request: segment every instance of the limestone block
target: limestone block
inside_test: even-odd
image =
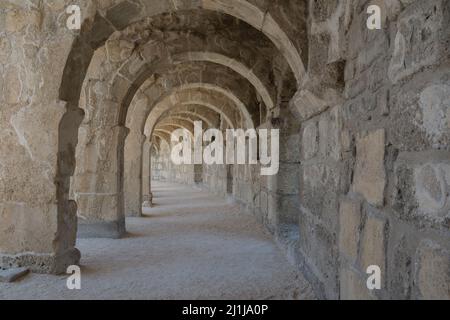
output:
[[[301,145],[301,134],[293,134],[288,136],[280,135],[280,142],[279,159],[282,163],[283,161],[287,162],[298,162],[300,159],[300,150],[299,146]]]
[[[106,47],[108,59],[113,62],[120,62],[125,60],[130,57],[131,54],[134,47],[133,43],[123,40],[110,40],[106,42]]]
[[[386,277],[385,269],[386,270],[385,262],[386,256],[386,245],[387,237],[386,239],[387,223],[383,220],[368,214],[364,227],[363,234],[360,246],[361,246],[361,265],[364,271],[365,270],[372,265],[380,266],[382,279]]]
[[[26,10],[11,10],[7,12],[6,16],[6,20],[5,24],[7,33],[8,32],[19,32],[28,24]]]
[[[379,32],[373,33],[373,32],[368,35],[375,35],[375,38],[371,41],[369,46],[365,46],[359,53],[356,60],[356,64],[357,72],[363,71],[369,68],[373,64],[375,60],[384,55],[389,51],[389,40],[384,32]]]
[[[374,297],[370,295],[369,291],[364,280],[356,271],[346,266],[342,266],[340,273],[340,299],[345,300],[374,300]]]
[[[434,144],[438,144],[443,135],[450,135],[450,86],[442,84],[443,85],[433,85],[426,88],[420,93],[419,106],[422,112],[422,116],[423,122],[421,126],[425,131],[428,137]]]
[[[303,134],[302,142],[303,152],[303,157],[306,161],[312,158],[317,154],[318,150],[318,131],[317,124],[314,120],[313,122],[309,122],[305,127]]]
[[[341,252],[351,259],[351,263],[352,262],[356,261],[358,253],[358,246],[360,234],[361,216],[361,205],[359,201],[343,199],[340,204],[340,213],[339,242],[339,247]]]
[[[111,22],[113,26],[120,30],[126,27],[130,22],[133,18],[137,17],[141,10],[137,3],[129,1],[124,1],[109,9],[107,12],[106,18]]]
[[[277,192],[284,194],[293,194],[297,195],[299,191],[299,179],[300,181],[299,172],[299,165],[294,163],[280,163],[280,168],[279,172],[277,176]]]
[[[339,108],[337,107],[331,110],[320,118],[319,125],[319,148],[321,156],[339,161],[341,157],[340,130],[341,128],[339,112]]]
[[[385,150],[385,133],[384,128],[376,131],[371,132],[365,136],[357,138],[357,146],[356,165],[353,183],[353,191],[362,194],[370,204],[380,206],[384,205],[384,193],[386,182],[386,176],[384,164]]]
[[[403,300],[407,299],[411,299],[412,268],[412,258],[414,251],[410,249],[413,244],[407,236],[403,236],[399,239],[393,239],[391,249],[393,253],[392,257],[389,261],[389,273],[388,277],[390,292],[390,297],[394,299],[399,299]]]
[[[51,253],[53,249],[54,237],[58,229],[57,220],[57,210],[56,205],[42,205],[37,204],[33,207],[29,207],[27,203],[23,203],[3,201],[0,204],[0,253],[19,254],[21,250],[30,252],[43,253]]]
[[[370,73],[370,69],[367,70],[363,72],[364,73],[359,74],[352,79],[346,82],[345,91],[345,97],[348,98],[352,98],[356,97],[364,92],[369,86],[369,80],[368,80],[371,75]]]
[[[338,262],[339,256],[338,250],[337,235],[335,230],[331,230],[322,224],[319,219],[315,219],[309,214],[305,214],[305,210],[302,209],[301,215],[299,218],[299,244],[303,253],[306,255],[318,274],[324,275],[323,282],[329,291],[338,292],[339,266]]]
[[[263,191],[261,193],[261,197],[260,204],[262,213],[265,217],[268,213],[268,197],[267,192]]]
[[[277,222],[283,224],[294,225],[294,226],[298,224],[300,209],[298,196],[294,195],[278,195],[278,201],[279,213],[277,218]]]
[[[426,152],[411,152],[401,153],[398,158],[395,167],[397,196],[395,200],[395,207],[401,214],[402,218],[406,220],[420,222],[420,226],[443,227],[446,231],[448,228],[448,219],[450,216],[450,157],[448,152],[444,151],[428,151]]]
[[[417,1],[400,14],[397,24],[398,30],[393,41],[394,51],[389,67],[388,74],[390,80],[395,83],[400,80],[417,72],[422,68],[438,62],[440,58],[445,57],[448,44],[448,38],[449,18],[449,8],[447,0],[431,0],[427,1]]]
[[[95,14],[94,24],[92,28],[92,29],[97,31],[93,33],[91,37],[90,42],[93,48],[97,48],[105,42],[114,31],[112,27],[105,18],[98,14]]]
[[[353,140],[349,130],[347,129],[345,129],[341,131],[340,136],[340,142],[342,149],[343,152],[347,152],[351,151],[352,145]]]
[[[16,66],[11,66],[6,69],[5,80],[5,86],[6,102],[11,104],[15,104],[19,102],[22,93],[23,85],[20,78],[20,71]]]
[[[426,214],[433,216],[438,216],[441,211],[445,208],[449,199],[446,184],[446,174],[450,173],[450,165],[442,164],[431,164],[431,163],[415,169],[415,188],[416,198],[419,204],[419,209]]]
[[[3,61],[7,61],[7,60],[10,56],[12,52],[12,50],[11,41],[6,37],[1,37],[0,40],[0,60]]]
[[[320,218],[324,225],[330,228],[335,228],[339,222],[338,207],[339,209],[339,199],[338,195],[340,188],[341,175],[340,168],[337,166],[328,165],[324,163],[319,163],[317,164],[305,165],[303,169],[303,183],[300,188],[300,194],[302,205],[309,210],[314,215]]]
[[[327,102],[313,94],[311,91],[304,89],[296,93],[291,102],[291,107],[299,116],[300,120],[305,121],[319,114],[328,108],[330,106]]]
[[[356,64],[355,60],[350,60],[350,59],[346,61],[346,64],[344,70],[344,79],[346,82],[350,80],[354,79],[355,75],[356,68]]]
[[[437,244],[429,240],[423,240],[416,252],[416,261],[415,266],[416,270],[415,275],[415,282],[423,299],[429,299],[450,300],[450,252]]]
[[[79,218],[79,221],[114,221],[118,219],[118,210],[119,206],[118,199],[118,195],[114,193],[76,193],[75,196],[78,206],[78,210],[77,214]]]
[[[380,113],[385,116],[389,115],[390,110],[389,103],[389,90],[387,89],[381,89],[377,96],[377,107]]]
[[[333,13],[338,5],[338,1],[320,0],[318,1],[313,2],[312,9],[312,16],[316,23],[317,22],[322,22],[328,20],[326,19],[330,19]]]

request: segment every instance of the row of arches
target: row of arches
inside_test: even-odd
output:
[[[151,150],[158,152],[162,143],[168,143],[170,134],[175,128],[185,128],[192,132],[192,121],[200,120],[224,130],[228,128],[253,128],[271,125],[271,120],[278,117],[281,108],[285,108],[305,76],[305,68],[300,56],[307,47],[306,41],[300,51],[299,41],[291,41],[270,13],[288,15],[285,6],[270,5],[264,10],[246,1],[223,2],[219,1],[185,1],[172,7],[172,3],[153,5],[150,14],[148,1],[142,3],[123,1],[109,8],[97,11],[92,20],[86,20],[69,53],[60,88],[60,99],[67,101],[67,110],[60,125],[60,142],[59,161],[59,216],[64,220],[75,215],[75,207],[79,218],[78,237],[121,237],[125,232],[125,215],[141,215],[143,202],[151,200]],[[300,30],[304,34],[304,18],[290,24],[290,29]],[[71,240],[64,243],[74,245],[73,225],[62,233]],[[299,2],[294,13],[305,12],[304,3]],[[228,167],[226,180],[230,181],[231,171]],[[224,188],[230,193],[232,189],[229,182]],[[75,123],[80,123],[79,132]]]
[[[12,124],[3,136],[13,156],[1,162],[0,193],[9,206],[4,211],[6,236],[0,235],[1,264],[9,266],[25,265],[37,272],[63,273],[69,265],[79,263],[80,253],[76,247],[77,237],[97,237],[120,238],[126,233],[126,216],[141,216],[143,207],[152,204],[151,178],[171,178],[203,187],[238,201],[246,210],[254,212],[278,240],[286,240],[291,251],[299,250],[301,216],[306,210],[301,204],[302,168],[302,122],[342,102],[344,87],[344,44],[340,42],[343,31],[339,18],[333,20],[337,25],[318,37],[315,32],[311,8],[325,5],[323,1],[293,0],[258,1],[250,0],[93,0],[80,3],[83,19],[81,31],[69,31],[65,26],[63,10],[68,1],[62,0],[59,5],[23,5],[40,16],[46,22],[11,32],[14,41],[11,48],[21,61],[10,59],[8,68],[26,65],[20,84],[29,96],[20,95],[8,105]],[[195,121],[201,121],[204,128],[229,129],[280,129],[280,170],[276,176],[261,177],[259,166],[240,165],[194,166],[183,168],[170,167],[167,157],[173,130],[183,127],[192,133]],[[13,168],[18,165],[25,169],[13,178],[4,168]],[[344,15],[349,13],[340,5],[332,10]],[[30,41],[41,50],[36,53],[27,46]],[[332,282],[330,292],[335,292],[335,280],[326,280]]]

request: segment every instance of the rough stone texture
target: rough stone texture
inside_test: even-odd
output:
[[[124,169],[124,193],[128,195],[125,199],[125,215],[130,216],[138,216],[142,215],[142,201],[143,203],[142,195],[148,194],[149,190],[145,193],[142,189],[143,185],[142,181],[143,179],[143,167],[142,165],[143,161],[144,143],[147,136],[134,134],[132,133],[127,138],[125,142],[124,157],[125,168]]]
[[[363,278],[354,269],[347,267],[343,266],[341,267],[340,280],[341,285],[340,288],[340,299],[345,300],[374,300],[374,297],[370,293]]]
[[[368,202],[374,205],[381,206],[384,204],[384,193],[386,182],[386,177],[384,164],[385,148],[385,134],[384,130],[377,130],[357,139],[356,146],[356,164],[353,185],[353,191],[362,194]]]
[[[348,257],[355,262],[358,256],[359,238],[361,223],[361,205],[359,201],[349,200],[345,199],[340,202],[340,218],[339,245],[340,251]]]
[[[416,1],[400,14],[398,21],[398,30],[394,39],[394,51],[389,68],[389,76],[392,81],[396,82],[416,72],[425,66],[429,66],[448,56],[448,38],[449,16],[448,3],[444,0],[432,0],[427,2]]]
[[[303,149],[304,157],[305,160],[308,160],[314,157],[318,151],[318,130],[316,121],[308,124],[305,128],[303,135],[302,145]]]
[[[2,27],[2,44],[6,51],[2,50],[0,92],[1,111],[0,150],[0,213],[2,221],[0,235],[0,257],[1,265],[16,266],[23,263],[35,270],[44,270],[54,272],[65,266],[61,262],[68,251],[72,251],[75,244],[76,223],[74,210],[70,203],[61,201],[57,207],[57,189],[55,183],[62,172],[58,172],[58,140],[58,129],[67,105],[58,96],[59,84],[74,36],[64,30],[62,23],[56,19],[60,8],[46,6],[39,8],[29,3],[13,1],[3,1],[0,7],[0,19]],[[76,263],[76,258],[69,263]]]
[[[423,116],[423,122],[422,126],[425,130],[428,137],[435,145],[440,143],[450,129],[450,86],[446,85],[433,85],[424,89],[421,93],[419,103]]]
[[[384,220],[368,214],[364,227],[363,234],[361,241],[361,266],[363,270],[367,270],[368,267],[372,265],[379,266],[382,274],[382,278],[386,279],[386,249],[388,226]]]
[[[416,195],[419,205],[419,209],[430,214],[430,213],[442,211],[447,204],[446,179],[447,173],[450,172],[450,166],[446,165],[440,165],[436,166],[426,165],[420,169],[419,167],[415,173],[416,183]]]
[[[423,240],[417,250],[415,264],[416,276],[415,280],[422,299],[429,299],[450,300],[450,252],[432,241],[428,240]]]
[[[445,260],[450,250],[450,161],[450,116],[449,112],[450,72],[450,3],[446,0],[259,1],[241,0],[226,1],[92,0],[81,2],[82,30],[67,30],[65,9],[72,1],[58,0],[41,5],[34,1],[3,0],[0,9],[0,267],[29,267],[32,271],[59,273],[80,260],[80,253],[75,247],[76,235],[116,238],[125,233],[125,215],[141,215],[143,203],[152,204],[151,176],[162,181],[176,181],[221,195],[252,213],[269,230],[289,259],[306,275],[319,298],[447,298],[445,288],[437,283],[448,283]],[[273,177],[261,177],[259,165],[193,165],[175,166],[169,161],[171,132],[183,127],[192,133],[194,121],[201,121],[205,128],[257,128],[280,129],[280,171]],[[367,295],[363,287],[366,264],[379,263],[384,272],[383,289]],[[367,30],[367,5],[375,3],[382,8],[382,30]],[[431,267],[425,260],[437,261]]]
[[[405,220],[409,220],[413,222],[420,228],[426,226],[447,231],[449,224],[449,205],[450,205],[448,177],[450,168],[449,153],[445,151],[433,151],[435,152],[415,153],[404,153],[399,156],[396,167],[396,172],[397,178],[396,189],[397,195],[395,200],[395,204],[398,208],[400,217]]]

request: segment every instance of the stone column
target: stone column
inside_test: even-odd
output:
[[[71,143],[82,116],[80,110],[60,98],[59,88],[68,54],[74,40],[74,35],[63,25],[65,21],[59,18],[64,11],[47,6],[39,6],[26,1],[1,1],[0,22],[2,29],[0,42],[0,142],[0,268],[27,267],[36,272],[57,273],[64,273],[68,265],[78,264],[80,253],[75,247],[76,221],[76,204],[68,198],[68,178],[71,174],[70,166],[73,154],[67,147]],[[61,124],[63,119],[70,121],[74,130]]]
[[[138,132],[134,131],[127,137],[125,144],[125,177],[124,175],[125,183],[125,212],[126,216],[138,217],[142,216],[142,195],[143,153],[144,143],[146,139],[146,136]]]
[[[97,131],[97,136],[93,142],[86,146],[86,156],[95,158],[91,163],[91,167],[86,168],[77,179],[77,184],[75,194],[75,198],[78,205],[78,214],[79,220],[78,233],[78,237],[83,238],[120,238],[125,232],[124,196],[123,191],[124,151],[124,142],[129,130],[125,127],[117,126],[115,127],[102,129]],[[94,153],[89,155],[90,151]]]
[[[149,167],[151,142],[147,139],[143,144],[142,159],[142,198],[143,204],[148,201],[149,195],[150,185],[149,178]]]
[[[151,187],[152,173],[151,169],[152,155],[152,150],[153,146],[151,142],[146,142],[144,145],[144,151],[143,166],[148,169],[147,170],[143,183],[147,186],[145,188],[146,192],[142,194],[144,194],[144,199],[143,206],[146,207],[153,207],[153,194],[151,191]],[[145,169],[143,173],[144,175],[145,173]]]

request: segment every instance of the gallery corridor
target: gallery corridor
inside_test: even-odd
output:
[[[0,298],[137,299],[243,299],[310,298],[313,292],[316,300],[450,300],[450,0],[1,0],[0,5]],[[81,264],[82,290],[66,289],[67,271]],[[29,272],[22,280],[14,277]]]
[[[79,239],[77,245],[82,254],[81,267],[81,290],[68,290],[66,286],[67,276],[61,276],[30,274],[22,280],[13,284],[0,284],[0,299],[197,299],[309,299],[313,297],[311,290],[304,278],[296,272],[294,267],[290,266],[282,252],[277,248],[271,237],[252,215],[242,212],[237,205],[228,203],[224,200],[197,189],[181,185],[165,183],[154,183],[155,208],[144,208],[144,217],[126,219],[128,234],[123,239]]]

